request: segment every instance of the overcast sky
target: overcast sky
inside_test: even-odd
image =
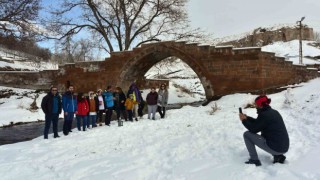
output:
[[[320,28],[320,0],[189,0],[188,8],[189,18],[193,27],[200,27],[213,34],[215,38],[247,32],[262,26],[271,26],[277,24],[281,24],[294,23],[302,17],[306,15],[305,23],[316,25]]]

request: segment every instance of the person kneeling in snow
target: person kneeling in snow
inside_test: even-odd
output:
[[[251,159],[244,163],[249,164],[254,164],[257,166],[261,165],[255,146],[257,146],[260,148],[273,155],[274,159],[273,163],[284,163],[286,158],[283,154],[287,152],[289,148],[289,137],[283,120],[279,112],[273,109],[269,105],[272,100],[263,94],[255,99],[256,106],[258,115],[257,119],[250,117],[245,114],[240,113],[239,116],[242,123],[249,131],[246,131],[243,136],[248,151]],[[261,131],[261,135],[255,134]]]

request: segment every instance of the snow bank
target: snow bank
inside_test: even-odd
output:
[[[272,157],[263,151],[257,150],[263,165],[259,167],[242,163],[249,158],[243,141],[242,134],[246,130],[238,119],[238,107],[243,107],[253,100],[255,96],[248,94],[237,94],[225,96],[216,102],[220,110],[211,115],[208,113],[215,102],[205,107],[192,107],[188,106],[181,109],[168,111],[166,119],[160,120],[158,115],[156,121],[144,119],[133,123],[125,122],[123,127],[117,127],[114,121],[110,127],[105,126],[92,129],[86,132],[73,131],[70,135],[55,139],[50,135],[48,141],[40,137],[31,141],[8,145],[0,146],[0,172],[2,179],[151,179],[167,180],[180,179],[307,179],[320,179],[320,173],[317,168],[320,162],[318,155],[320,151],[320,123],[319,119],[320,113],[320,77],[292,90],[270,95],[272,101],[271,105],[281,113],[287,126],[291,144],[289,151],[286,155],[288,160],[284,165],[278,164],[272,164]],[[242,110],[250,116],[257,116],[254,108]],[[290,94],[290,104],[285,104],[285,93]]]

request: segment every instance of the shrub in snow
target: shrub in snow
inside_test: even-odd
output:
[[[22,101],[18,104],[17,108],[18,106],[18,109],[25,109],[24,102]]]
[[[249,103],[247,103],[244,107],[244,109],[251,108],[255,108],[255,103],[253,102]]]
[[[246,101],[246,103],[243,107],[245,108],[243,109],[251,108],[255,108],[255,97],[253,96],[251,96],[250,92],[249,95]]]
[[[294,96],[292,92],[292,89],[290,88],[288,88],[285,93],[284,96],[285,96],[284,107],[291,107],[294,101]]]
[[[38,107],[36,101],[39,96],[39,94],[36,94],[34,98],[34,100],[30,105],[29,109],[27,109],[33,112],[37,110],[38,109],[40,108]]]
[[[217,110],[221,110],[220,109],[217,105],[216,101],[214,105],[215,106],[211,106],[211,110],[209,112],[210,115],[213,115]]]

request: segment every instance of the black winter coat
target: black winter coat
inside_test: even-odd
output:
[[[149,93],[148,94],[146,98],[146,101],[148,105],[157,105],[158,99],[158,93],[156,92],[151,93],[153,92],[151,92]]]
[[[116,98],[114,101],[114,106],[117,111],[117,109],[122,110],[126,110],[126,108],[124,104],[125,104],[126,99],[126,95],[122,92],[123,93],[114,93],[114,97]]]
[[[53,100],[54,96],[53,95],[50,91],[46,96],[44,96],[43,100],[42,98],[41,107],[42,109],[45,114],[52,114],[53,106]],[[62,111],[62,103],[61,98],[59,94],[56,94],[56,95],[58,98],[58,113],[59,115]]]
[[[254,133],[261,132],[261,136],[265,138],[266,140],[267,145],[273,150],[279,152],[287,152],[289,148],[289,137],[283,120],[279,112],[273,109],[269,106],[267,106],[262,109],[258,110],[258,115],[257,119],[255,119],[251,117],[247,117],[247,119],[242,121],[243,125],[251,132]]]

